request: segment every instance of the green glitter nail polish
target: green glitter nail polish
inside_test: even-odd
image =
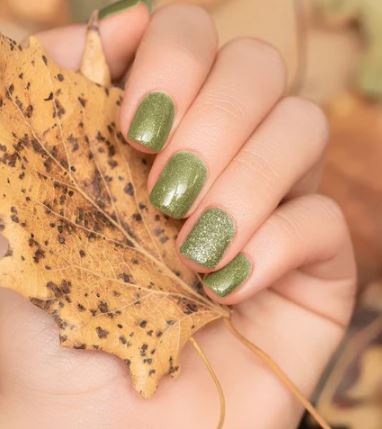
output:
[[[194,202],[201,190],[205,182],[207,175],[207,170],[203,162],[197,157],[191,153],[187,152],[179,152],[173,156],[167,164],[160,176],[151,193],[150,198],[152,204],[168,216],[178,219],[184,217]]]
[[[251,264],[245,256],[240,254],[235,258],[226,266],[220,270],[206,276],[202,282],[215,293],[221,297],[225,297],[248,279],[251,271]]]
[[[99,11],[99,19],[103,19],[115,14],[122,12],[129,8],[139,4],[142,3],[147,4],[145,5],[149,8],[150,12],[152,8],[152,1],[150,0],[121,0],[106,6]]]
[[[157,92],[152,92],[140,104],[134,117],[128,133],[128,138],[132,141],[140,144],[158,153],[165,144],[167,140],[173,124],[175,110],[173,101],[170,97],[163,93]]]
[[[204,212],[184,242],[180,249],[181,254],[193,261],[208,268],[213,268],[218,264],[235,233],[235,228],[233,220],[221,209],[213,208]]]

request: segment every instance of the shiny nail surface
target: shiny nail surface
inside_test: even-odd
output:
[[[203,281],[205,285],[215,293],[221,297],[225,297],[246,281],[250,274],[251,270],[251,263],[244,255],[240,254],[233,259],[230,263],[220,270],[206,276]]]
[[[204,212],[184,242],[180,249],[181,254],[198,264],[209,268],[213,268],[218,264],[231,241],[235,233],[235,226],[233,220],[222,210],[215,207]]]
[[[106,6],[99,11],[99,19],[103,19],[115,14],[117,14],[126,10],[132,7],[141,3],[146,4],[150,11],[152,8],[152,1],[150,0],[120,0]]]
[[[184,217],[189,210],[199,194],[206,180],[207,174],[207,170],[203,162],[196,156],[189,152],[179,152],[173,156],[166,165],[152,191],[150,197],[151,203],[157,208],[170,217],[178,219]]]
[[[132,141],[142,145],[158,153],[165,144],[170,133],[173,123],[175,111],[174,104],[171,98],[165,94],[160,92],[153,92],[146,96],[139,106],[132,121],[128,134],[128,138]]]

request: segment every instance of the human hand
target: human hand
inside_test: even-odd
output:
[[[285,72],[281,59],[274,49],[259,41],[248,39],[234,40],[217,52],[216,34],[209,17],[200,9],[189,6],[173,6],[161,9],[150,18],[144,3],[137,2],[132,8],[102,18],[101,33],[107,57],[116,81],[125,74],[132,56],[137,54],[128,78],[121,116],[121,127],[131,144],[139,150],[160,152],[155,161],[148,182],[154,204],[171,216],[188,218],[177,239],[181,257],[186,265],[200,272],[221,272],[207,277],[205,290],[216,301],[235,306],[234,322],[243,333],[272,356],[307,396],[311,393],[324,366],[341,338],[350,316],[354,298],[355,268],[351,244],[344,219],[336,204],[324,197],[315,194],[327,137],[326,121],[318,108],[306,100],[284,96]],[[126,366],[116,358],[101,353],[60,349],[56,325],[49,317],[9,291],[0,290],[0,371],[1,377],[0,426],[7,428],[125,428],[213,428],[216,424],[219,405],[214,387],[200,358],[190,349],[183,354],[181,376],[177,381],[164,380],[154,398],[148,402],[139,398],[130,386]],[[196,336],[210,360],[222,384],[227,400],[226,428],[295,428],[301,413],[301,407],[275,376],[266,369],[229,334],[222,323],[207,328]],[[75,26],[38,35],[54,58],[63,67],[78,68],[83,48],[85,26]],[[203,233],[195,233],[186,246],[188,236],[202,215],[210,208],[220,210],[209,212]],[[135,114],[145,96],[154,92],[140,109],[144,114]],[[162,172],[169,160],[171,166],[163,177]],[[184,155],[171,160],[179,151]]]

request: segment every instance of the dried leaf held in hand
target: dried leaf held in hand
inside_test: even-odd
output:
[[[180,264],[175,253],[175,239],[179,225],[166,219],[150,205],[146,188],[146,177],[150,166],[149,158],[135,152],[127,145],[116,124],[123,91],[116,88],[106,88],[91,82],[78,72],[63,71],[49,59],[37,40],[30,39],[28,47],[24,48],[0,35],[0,230],[10,243],[7,256],[0,261],[1,286],[15,290],[52,315],[59,326],[61,343],[66,347],[106,351],[123,359],[129,367],[135,389],[144,397],[150,397],[154,392],[162,375],[178,373],[180,350],[193,334],[208,323],[225,315],[227,310],[212,303],[200,293],[197,278]]]

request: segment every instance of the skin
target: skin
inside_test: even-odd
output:
[[[128,78],[120,121],[125,136],[142,97],[153,91],[162,91],[172,97],[176,107],[174,121],[167,143],[155,160],[148,182],[151,191],[167,161],[178,151],[186,150],[198,155],[208,168],[208,177],[201,192],[186,216],[187,220],[178,238],[179,247],[202,212],[211,207],[223,208],[235,222],[236,234],[216,269],[222,268],[241,252],[252,262],[253,270],[244,284],[223,299],[206,290],[214,300],[235,305],[234,322],[240,331],[269,353],[306,395],[311,394],[323,369],[342,337],[349,320],[354,302],[356,273],[351,242],[341,210],[333,201],[315,194],[327,137],[327,125],[321,110],[308,101],[293,97],[283,97],[285,74],[283,63],[275,50],[262,42],[250,39],[234,40],[218,51],[216,33],[209,17],[203,10],[190,6],[171,6],[158,10],[151,19],[145,5],[139,4],[125,12],[109,17],[102,22],[101,34],[114,79],[119,79],[125,74],[135,51],[136,57]],[[0,288],[0,426],[9,429],[36,428],[122,428],[143,429],[156,427],[209,429],[217,426],[218,404],[215,388],[201,360],[189,345],[183,353],[181,377],[177,381],[165,379],[150,402],[142,401],[132,390],[126,368],[119,360],[101,353],[61,349],[58,344],[57,328],[51,318],[13,293]],[[222,384],[227,400],[226,428],[290,429],[296,427],[302,413],[301,407],[275,376],[266,369],[218,323],[197,334],[196,338],[209,358]],[[74,26],[38,35],[54,59],[64,67],[78,68],[82,51],[85,26]],[[183,257],[184,262],[198,271],[214,271],[196,265]],[[136,149],[148,151],[134,142]]]

